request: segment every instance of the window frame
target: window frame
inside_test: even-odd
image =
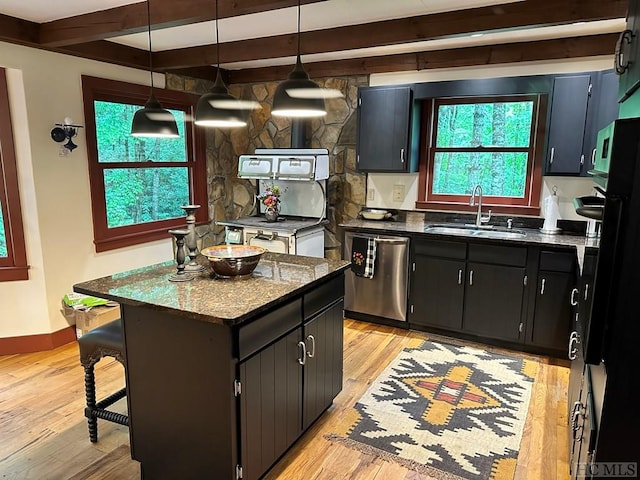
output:
[[[529,152],[530,160],[527,165],[527,175],[524,198],[520,199],[483,195],[483,207],[491,208],[494,213],[540,215],[540,200],[542,184],[542,169],[544,157],[544,134],[546,130],[548,95],[544,94],[528,94],[488,95],[468,97],[462,96],[426,99],[423,103],[420,139],[421,148],[419,170],[419,180],[417,208],[436,210],[476,211],[478,207],[468,205],[469,198],[459,195],[432,194],[435,153],[444,150],[435,147],[437,131],[437,109],[440,104],[452,104],[487,103],[523,101],[534,101]],[[514,149],[504,148],[485,148],[485,152],[490,153],[495,150],[509,151]],[[470,148],[459,147],[455,150],[466,151],[478,151]]]
[[[151,87],[82,75],[82,82],[89,176],[95,249],[100,252],[139,244],[170,237],[167,230],[185,226],[185,221],[183,217],[109,228],[107,222],[104,178],[103,173],[106,169],[121,168],[150,168],[156,164],[139,163],[136,167],[129,166],[123,167],[123,162],[98,162],[94,101],[145,104],[149,96]],[[154,88],[154,94],[164,108],[185,111],[185,139],[187,150],[185,162],[157,162],[158,167],[165,168],[171,166],[187,167],[189,174],[190,203],[203,206],[195,213],[197,223],[206,223],[208,219],[208,210],[206,158],[206,142],[204,132],[195,126],[193,119],[198,96],[184,92]]]
[[[21,204],[19,192],[19,184],[9,101],[8,87],[5,68],[0,68],[0,206],[2,210],[7,248],[7,257],[0,257],[0,281],[9,281],[28,280],[28,271],[30,267],[27,263],[26,246],[23,226]]]

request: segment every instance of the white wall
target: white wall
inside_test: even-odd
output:
[[[74,283],[173,258],[170,239],[98,254],[94,251],[85,133],[82,128],[74,141],[79,147],[66,157],[58,156],[59,145],[50,139],[50,130],[68,116],[81,125],[86,124],[83,112],[81,74],[148,85],[150,75],[146,72],[0,42],[0,66],[7,69],[23,216],[29,266],[29,281],[0,282],[0,302],[2,309],[0,320],[0,338],[55,332],[69,325],[59,311],[62,295],[71,290]],[[156,84],[162,86],[164,77],[158,77]]]
[[[370,75],[370,86],[406,84],[466,79],[553,74],[605,70],[613,67],[613,59],[607,56],[545,62],[525,62],[517,64],[480,66],[392,73]],[[418,174],[393,174],[373,173],[367,175],[367,207],[414,210],[418,192]],[[588,178],[564,177],[544,177],[541,200],[550,193],[554,185],[558,187],[560,218],[585,221],[585,219],[576,214],[571,200],[577,196],[590,195],[593,190],[593,182]],[[393,185],[404,185],[405,197],[401,202],[393,201]]]

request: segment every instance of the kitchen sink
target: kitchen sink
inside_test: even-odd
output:
[[[444,225],[429,225],[424,228],[424,233],[429,233],[449,235],[458,235],[498,239],[516,239],[526,237],[526,232],[516,229],[508,229],[503,227],[489,226],[478,227],[474,225],[463,224],[446,224]]]

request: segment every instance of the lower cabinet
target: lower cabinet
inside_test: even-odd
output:
[[[302,304],[303,313],[298,309],[298,326],[272,342],[273,333],[279,325],[286,322],[285,318],[269,327],[268,323],[262,323],[263,332],[248,332],[245,343],[252,344],[254,339],[261,337],[270,341],[239,363],[240,435],[242,476],[243,480],[254,480],[260,478],[297,439],[330,405],[342,387],[343,347],[343,292],[344,280],[341,276],[338,282],[328,283],[325,290],[321,290],[310,299],[304,298]]]
[[[543,250],[539,247],[498,243],[456,240],[436,240],[417,236],[412,243],[412,267],[410,287],[409,321],[411,325],[430,327],[448,332],[468,334],[484,340],[496,340],[519,348],[565,357],[572,318],[571,303],[571,292],[575,285],[575,252],[565,250]]]

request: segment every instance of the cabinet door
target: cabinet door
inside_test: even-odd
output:
[[[557,77],[554,81],[551,108],[551,114],[548,132],[548,147],[546,163],[546,175],[565,174],[579,175],[584,162],[583,151],[584,132],[586,124],[589,90],[591,75],[575,75],[577,76]]]
[[[561,272],[540,271],[538,277],[537,293],[535,303],[535,311],[531,336],[528,341],[533,344],[563,352],[567,348],[571,318],[571,307],[570,303],[571,291],[574,285],[574,278],[572,274]]]
[[[521,323],[524,285],[525,268],[469,262],[467,266],[467,284],[465,290],[463,325],[463,331],[490,338],[508,340],[518,340],[522,329]]]
[[[465,271],[465,261],[437,258],[421,255],[414,255],[415,267],[411,284],[411,299],[412,311],[409,318],[411,323],[436,327],[451,330],[461,330],[462,324]]]
[[[256,354],[240,364],[240,375],[242,390],[240,397],[241,451],[240,461],[243,466],[243,480],[253,480],[259,478],[286,450],[298,437],[302,431],[301,419],[302,411],[302,367],[298,361],[302,354],[302,349],[299,345],[302,336],[300,327]]]
[[[306,347],[306,355],[304,373],[303,430],[308,427],[329,407],[336,396],[342,389],[343,355],[343,310],[344,304],[341,299],[326,310],[309,320],[304,326],[304,339]]]
[[[359,90],[357,148],[357,168],[361,171],[394,172],[408,172],[411,105],[411,89],[407,87],[393,87],[391,88],[363,88]]]
[[[640,39],[639,35],[640,31],[640,2],[634,1],[630,1],[627,16],[627,22],[626,29],[632,30],[632,37],[627,36],[627,39],[632,38],[629,44],[626,39],[622,42],[621,59],[622,63],[628,64],[628,67],[620,77],[618,97],[620,102],[623,102],[639,88],[640,84],[640,49],[639,47]]]

